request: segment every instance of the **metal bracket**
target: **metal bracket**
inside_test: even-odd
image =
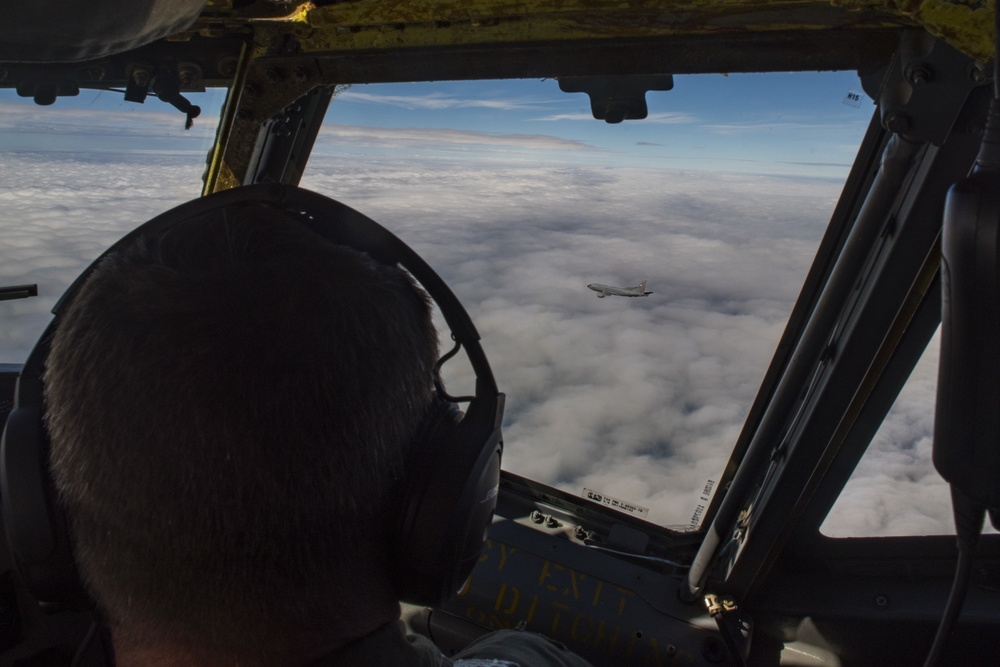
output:
[[[733,659],[737,665],[745,666],[750,650],[753,626],[752,619],[745,615],[731,596],[718,596],[714,594],[705,594],[704,600],[708,613],[716,622]]]
[[[41,65],[29,64],[20,68],[15,75],[17,96],[33,98],[36,104],[43,106],[52,105],[59,96],[75,96],[79,94],[80,88],[75,68],[69,65]]]
[[[899,50],[885,69],[862,77],[862,84],[869,96],[878,101],[883,128],[912,140],[928,142],[940,146],[947,138],[972,89],[989,83],[992,78],[983,66],[941,41],[922,31],[907,31],[901,34]]]
[[[334,94],[334,86],[320,86],[310,91],[269,119],[260,129],[254,150],[251,155],[244,184],[278,182],[297,185],[304,171],[306,160],[311,151],[330,101]]]
[[[289,128],[284,122],[272,122],[272,118],[279,115],[286,119],[297,104],[300,111],[319,113],[321,118],[327,106],[304,103],[303,99],[313,89],[323,84],[318,67],[312,58],[293,59],[275,63],[260,62],[249,57],[241,66],[245,68],[243,77],[237,74],[224,115],[226,133],[220,130],[216,152],[219,157],[213,156],[213,168],[207,181],[205,191],[212,192],[273,178],[289,183],[297,183],[297,178],[290,180],[273,172],[267,177],[260,168],[260,159],[267,148]]]
[[[673,76],[668,74],[656,74],[652,75],[560,77],[558,81],[560,89],[564,92],[585,92],[590,98],[594,119],[604,120],[610,124],[616,124],[628,119],[645,119],[649,113],[644,95],[649,91],[670,91],[673,87]]]

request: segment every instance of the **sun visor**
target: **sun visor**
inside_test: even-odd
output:
[[[206,4],[206,0],[94,0],[90,2],[75,0],[17,0],[4,4],[0,16],[0,62],[76,62],[99,58],[133,49],[190,27]]]

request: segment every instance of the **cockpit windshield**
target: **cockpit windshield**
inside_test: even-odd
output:
[[[507,394],[504,468],[519,475],[612,505],[642,519],[677,530],[696,530],[723,472],[853,161],[872,109],[853,72],[677,76],[671,91],[647,93],[648,118],[611,124],[593,119],[587,95],[562,93],[555,79],[355,85],[336,92],[301,183],[358,209],[396,233],[426,259],[452,287],[475,321],[501,390]],[[40,297],[0,303],[2,362],[21,363],[44,326],[51,305],[80,270],[125,231],[180,202],[197,197],[223,94],[217,90],[194,100],[206,110],[190,132],[183,130],[183,118],[166,108],[134,107],[114,93],[87,91],[40,114],[32,102],[2,90],[0,100],[0,189],[7,221],[0,242],[2,284],[38,283]],[[445,365],[445,380],[459,392],[470,376],[459,360]],[[634,291],[625,296],[599,287]]]
[[[386,225],[413,246],[452,286],[477,325],[501,389],[507,393],[504,468],[514,473],[616,506],[640,518],[678,530],[697,529],[732,450],[846,178],[872,110],[852,72],[675,77],[673,91],[647,93],[648,119],[612,124],[593,119],[587,95],[562,93],[556,80],[355,85],[334,96],[302,183],[347,203]],[[603,292],[594,285],[637,289],[645,280],[641,298]],[[469,377],[456,362],[445,379],[459,384]]]

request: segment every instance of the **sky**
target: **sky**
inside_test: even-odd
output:
[[[870,100],[858,107],[843,103],[848,92],[861,90],[854,73],[829,73],[809,80],[796,74],[781,73],[762,75],[675,76],[673,90],[647,92],[648,118],[614,125],[594,120],[586,94],[560,92],[557,80],[489,82],[444,82],[432,85],[419,83],[353,87],[344,92],[326,117],[336,124],[327,130],[342,152],[372,154],[372,148],[426,147],[433,143],[441,156],[489,151],[496,160],[548,154],[572,159],[576,163],[768,173],[801,174],[842,177],[857,151],[857,133],[864,130],[871,112]],[[379,132],[372,134],[369,119],[377,116]]]
[[[688,529],[705,485],[718,479],[770,360],[869,120],[872,102],[844,103],[860,86],[852,73],[676,76],[674,90],[648,94],[649,119],[612,125],[591,119],[586,95],[561,93],[555,80],[353,86],[335,98],[301,184],[357,208],[392,230],[424,257],[452,287],[476,323],[501,389],[507,394],[504,468],[579,495],[585,487],[649,509],[647,519],[673,528]],[[0,303],[0,362],[21,362],[47,321],[47,310],[80,270],[124,232],[165,209],[196,196],[222,98],[217,92],[194,100],[205,108],[191,132],[183,131],[183,115],[153,99],[138,107],[113,94],[88,91],[45,110],[0,90],[0,279],[4,284],[39,283],[39,298]],[[947,490],[939,501],[929,457],[934,358],[902,396],[823,530],[831,535],[951,532]],[[634,285],[646,279],[648,298],[598,297],[586,284]],[[455,360],[445,367],[446,382],[456,395],[470,379],[467,367]]]

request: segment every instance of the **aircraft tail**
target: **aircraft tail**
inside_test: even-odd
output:
[[[646,289],[647,280],[643,280],[640,282],[639,289],[640,293],[645,293]]]

